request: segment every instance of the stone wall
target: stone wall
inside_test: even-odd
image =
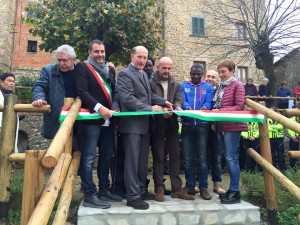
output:
[[[16,0],[0,0],[0,70],[6,72],[11,70],[12,62],[13,37],[14,37],[13,29],[15,22],[14,17],[15,19],[16,7]]]
[[[230,23],[222,21],[217,21],[215,17],[212,16],[212,11],[205,7],[205,2],[207,5],[207,0],[187,0],[183,1],[179,0],[164,0],[164,15],[162,15],[163,26],[165,27],[163,35],[165,42],[165,46],[159,57],[163,56],[161,55],[172,57],[174,66],[173,71],[173,76],[182,81],[189,79],[189,71],[194,61],[205,61],[207,70],[212,69],[216,70],[219,62],[223,60],[222,55],[225,51],[230,51],[234,45],[241,44],[245,44],[244,41],[234,39],[235,31],[234,26]],[[261,78],[264,76],[264,73],[256,68],[253,56],[243,60],[242,57],[246,50],[231,54],[229,58],[236,62],[238,66],[244,66],[249,68],[249,77],[252,77],[256,83],[260,83]],[[203,17],[205,20],[206,36],[193,36],[191,26],[192,16]],[[224,45],[220,46],[211,45],[212,37],[222,39],[225,35],[233,37],[231,41],[224,41]]]
[[[300,50],[299,48],[294,50],[283,58],[276,62],[274,66],[275,66],[275,75],[277,79],[278,85],[279,87],[281,81],[285,81],[288,83],[288,87],[291,89],[296,86],[300,80]]]
[[[48,148],[50,144],[50,140],[44,139],[41,135],[41,131],[43,115],[42,113],[26,113],[26,114],[25,118],[21,121],[20,121],[18,146],[19,152],[25,152],[23,151],[27,149],[34,150],[44,150]]]

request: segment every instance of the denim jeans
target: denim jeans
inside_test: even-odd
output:
[[[113,134],[111,127],[105,127],[98,125],[92,125],[83,123],[79,123],[79,128],[81,156],[80,167],[80,173],[82,184],[82,189],[86,195],[90,195],[97,192],[96,186],[93,181],[93,174],[92,174],[94,162],[96,157],[96,150],[97,144],[99,147],[99,159],[97,172],[99,181],[99,188],[104,190],[108,190],[110,182],[108,178],[109,172],[110,162],[113,152]]]
[[[196,174],[195,169],[197,169],[198,179],[199,184],[201,190],[207,189],[208,185],[208,176],[207,153],[207,140],[209,124],[205,123],[200,125],[182,125],[182,144],[183,148],[184,162],[186,182],[186,188],[194,188],[196,185]],[[198,157],[199,160],[195,160],[195,157]]]
[[[224,141],[225,157],[227,162],[230,178],[230,185],[229,190],[234,191],[239,191],[240,189],[239,185],[240,173],[240,169],[238,157],[238,151],[240,139],[241,132],[224,132]]]

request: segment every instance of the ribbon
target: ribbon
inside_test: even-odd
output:
[[[220,111],[198,110],[187,110],[183,111],[171,111],[179,116],[183,116],[190,117],[201,120],[206,121],[213,121],[234,122],[253,122],[264,123],[264,115],[259,113],[255,111]],[[112,115],[117,117],[126,116],[132,116],[155,115],[160,115],[170,113],[167,111],[162,111],[158,112],[148,111],[126,112],[119,112],[111,111]],[[81,108],[75,120],[85,120],[100,119],[102,118],[100,114],[96,112],[90,113],[88,109]],[[60,122],[64,120],[67,114],[70,107],[63,107],[59,119]]]

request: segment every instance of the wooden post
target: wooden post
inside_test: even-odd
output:
[[[9,160],[9,156],[12,152],[14,147],[15,142],[16,120],[16,113],[14,110],[14,105],[18,100],[17,96],[13,95],[4,95],[4,106],[5,104],[2,120],[2,128],[6,129],[2,129],[0,137],[0,220],[6,220],[8,215],[8,211],[9,207],[8,207],[10,196],[10,190],[11,168],[11,163]]]
[[[71,160],[72,156],[70,154],[66,153],[62,153],[60,157],[57,165],[54,169],[41,196],[39,201],[32,214],[28,223],[28,225],[45,225],[47,224],[51,214],[51,212],[60,190],[67,173]]]
[[[31,104],[15,104],[14,107],[15,112],[35,112],[46,113],[51,111],[50,106],[51,105],[47,105],[40,107],[36,107]],[[3,111],[4,107],[3,105],[0,105],[0,111]]]
[[[286,116],[300,116],[300,110],[298,109],[284,109],[283,111],[282,109],[282,114]]]
[[[265,191],[266,203],[266,207],[268,211],[268,219],[271,224],[271,225],[278,224],[277,217],[276,218],[277,211],[277,207],[275,189],[274,180],[271,174],[265,169],[264,170],[264,177]],[[272,157],[271,153],[270,142],[268,134],[268,129],[266,117],[265,118],[263,125],[259,123],[259,136],[261,151],[261,156],[267,161],[271,164],[272,164]]]
[[[247,151],[250,156],[264,168],[264,170],[266,170],[283,186],[294,196],[299,200],[300,200],[300,188],[298,187],[284,175],[270,163],[261,156],[254,150],[250,148]]]
[[[300,158],[300,151],[288,151],[288,156],[292,158]]]
[[[52,168],[56,166],[58,160],[64,149],[65,144],[70,136],[75,119],[78,113],[81,106],[81,100],[77,97],[70,110],[58,131],[50,145],[42,161],[43,166],[47,167],[48,168]]]
[[[25,153],[13,153],[9,155],[9,158],[10,162],[24,162],[25,160]]]
[[[41,163],[41,160],[44,155],[46,151],[44,150],[27,150],[25,155],[24,182],[23,186],[22,203],[21,225],[25,225],[27,224],[34,209],[39,199],[43,189],[44,174],[44,170]]]
[[[64,148],[64,152],[71,154],[72,154],[72,150],[73,136],[73,128],[70,133],[70,136],[68,138]],[[71,107],[74,101],[74,99],[72,98],[64,98],[64,106]]]
[[[73,156],[73,159],[70,166],[66,179],[60,199],[59,203],[54,220],[53,225],[57,225],[66,224],[66,222],[72,197],[72,194],[74,187],[77,175],[78,167],[79,169],[80,157],[81,153],[78,151],[76,151]]]

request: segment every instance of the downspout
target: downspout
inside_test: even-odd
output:
[[[166,30],[165,25],[165,0],[162,0],[162,6],[163,4],[162,11],[162,25],[163,29],[162,36],[163,41],[165,42],[165,28]],[[165,48],[166,48],[164,43],[163,52],[163,56],[165,56],[165,52],[166,52]]]
[[[14,64],[13,65],[14,60],[14,56],[15,42],[17,22],[17,15],[19,4],[19,0],[14,1],[16,2],[15,5],[16,5],[15,9],[14,18],[14,30],[10,33],[12,33],[12,48],[11,53],[12,51],[11,58],[11,62],[10,71],[13,72],[13,68]]]

